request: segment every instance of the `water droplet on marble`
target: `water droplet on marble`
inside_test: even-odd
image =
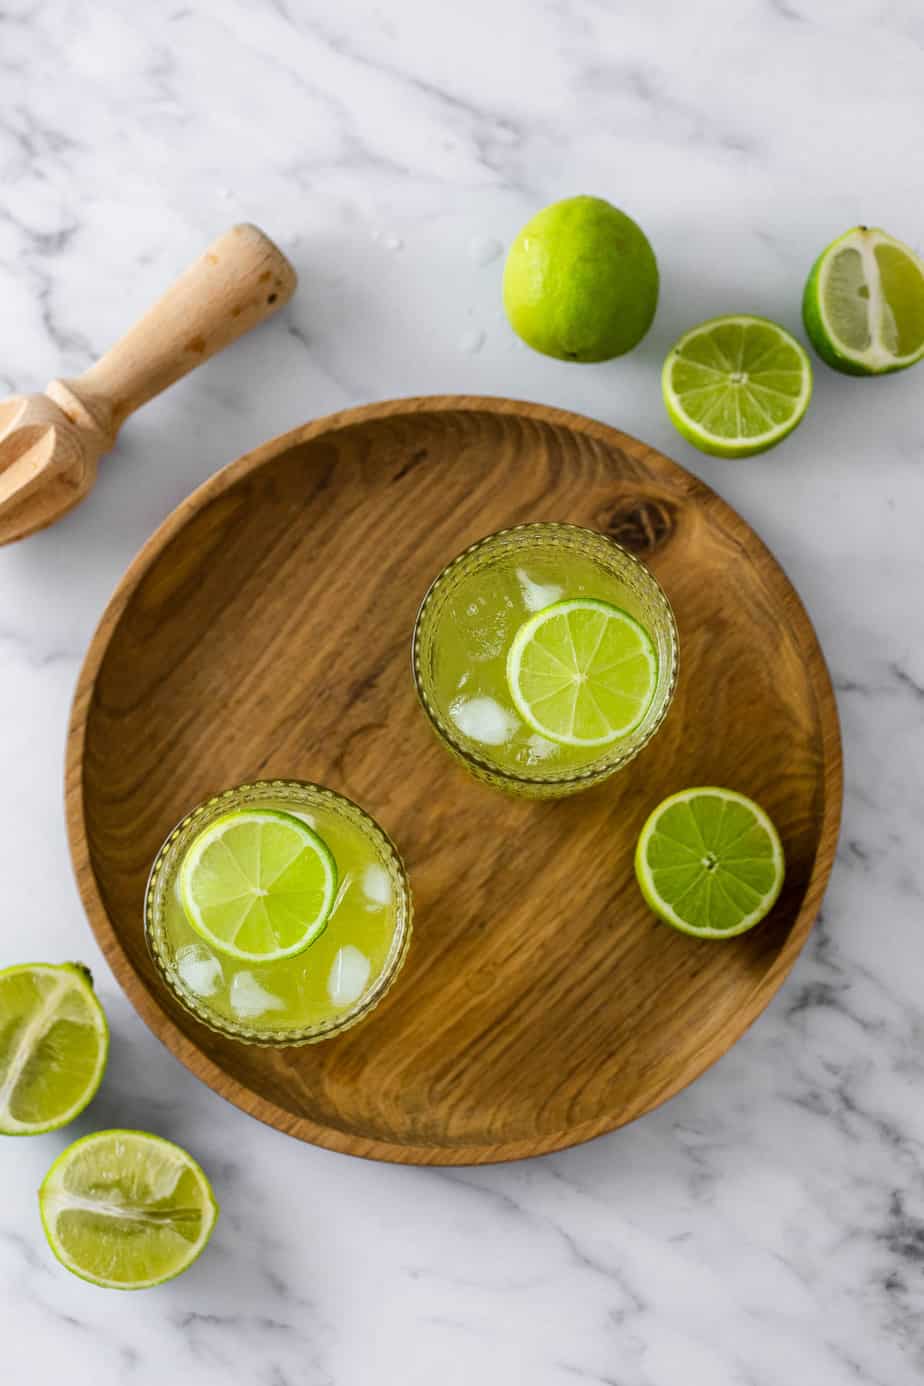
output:
[[[469,244],[469,253],[472,260],[478,265],[483,267],[495,261],[500,255],[503,249],[502,243],[495,238],[482,236],[473,236]]]
[[[485,334],[481,329],[473,328],[464,333],[459,342],[459,349],[463,352],[469,354],[477,354],[481,349],[485,341]]]

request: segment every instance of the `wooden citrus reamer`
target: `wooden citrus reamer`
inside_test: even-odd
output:
[[[0,405],[0,545],[15,541],[48,526],[79,503],[93,486],[100,458],[112,449],[122,423],[141,406],[274,313],[290,299],[298,282],[295,270],[275,244],[255,226],[242,223],[220,236],[121,340],[85,373],[75,379],[51,381],[44,394],[14,396]]]

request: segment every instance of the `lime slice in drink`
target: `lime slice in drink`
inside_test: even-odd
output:
[[[904,369],[924,358],[924,262],[913,250],[881,229],[857,226],[828,246],[815,263],[809,275],[803,297],[803,316],[806,330],[818,354],[833,368],[850,375],[876,375]]]
[[[602,600],[583,598],[555,602],[528,619],[517,631],[509,651],[506,669],[508,687],[515,706],[523,720],[540,735],[558,744],[582,747],[605,747],[626,736],[642,721],[655,693],[658,673],[657,653],[647,632],[626,612]]]
[[[678,431],[700,451],[729,458],[747,457],[774,447],[796,427],[806,412],[812,394],[812,372],[808,356],[800,344],[784,329],[763,318],[740,315],[712,319],[684,334],[669,352],[662,369],[662,390],[667,412]]]
[[[635,870],[642,893],[653,912],[681,931],[703,938],[723,938],[741,934],[763,920],[779,896],[784,877],[784,859],[779,837],[768,815],[752,800],[731,790],[709,787],[689,789],[666,798],[652,813],[641,831],[635,855]]]
[[[53,1253],[69,1271],[95,1284],[114,1289],[142,1289],[163,1283],[187,1269],[207,1245],[219,1212],[210,1184],[199,1165],[179,1146],[153,1135],[139,1131],[109,1130],[88,1135],[69,1146],[52,1165],[41,1186],[39,1200],[42,1222]]]
[[[337,887],[337,866],[329,849],[317,833],[298,817],[276,810],[244,809],[227,814],[211,823],[192,843],[179,870],[179,890],[184,909],[192,927],[219,952],[243,961],[266,962],[293,956],[307,948],[323,932],[334,903]]]
[[[103,1010],[93,990],[89,972],[77,964],[23,964],[0,971],[0,1135],[33,1135],[59,1128],[77,1116],[97,1093],[106,1064],[110,1034]]]

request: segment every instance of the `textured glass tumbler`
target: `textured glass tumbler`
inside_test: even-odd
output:
[[[672,609],[658,582],[635,557],[599,532],[565,524],[536,522],[501,531],[474,544],[441,571],[425,595],[417,615],[412,644],[413,673],[420,702],[439,740],[474,776],[514,794],[541,798],[567,795],[592,786],[627,764],[651,740],[668,711],[677,679],[678,637]],[[625,736],[605,748],[560,748],[531,733],[515,712],[505,684],[504,658],[518,626],[535,611],[560,599],[594,597],[622,608],[646,629],[657,654],[657,678],[653,697],[641,721]]]
[[[264,1045],[302,1045],[333,1037],[367,1017],[387,993],[405,960],[412,930],[412,902],[406,871],[393,843],[372,818],[350,800],[323,787],[299,781],[277,780],[246,784],[214,796],[188,813],[167,837],[152,866],[145,899],[145,930],[148,949],[158,972],[176,1000],[208,1027],[243,1042]],[[217,819],[241,809],[270,809],[294,814],[310,824],[326,842],[338,865],[338,890],[328,924],[318,939],[300,954],[274,962],[246,963],[219,953],[191,927],[179,898],[177,884],[181,864],[194,839]]]

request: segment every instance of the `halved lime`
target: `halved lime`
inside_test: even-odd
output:
[[[768,815],[754,801],[735,791],[713,787],[692,788],[668,797],[651,813],[639,837],[635,857],[636,876],[647,903],[658,916],[681,931],[703,938],[723,938],[741,934],[763,920],[779,896],[784,877],[784,857],[778,834]]]
[[[879,375],[907,368],[924,358],[924,262],[911,248],[879,229],[860,226],[851,230],[828,246],[816,261],[808,277],[803,298],[803,316],[806,330],[818,354],[833,368],[852,375]]]
[[[516,709],[527,724],[545,738],[564,746],[604,747],[628,735],[642,721],[655,693],[659,663],[652,641],[641,625],[625,611],[600,599],[580,598],[556,602],[531,617],[519,628],[510,647],[506,669],[508,687]]]
[[[795,429],[807,410],[812,391],[812,371],[807,353],[791,334],[773,322],[756,316],[738,315],[712,319],[685,333],[669,352],[662,369],[662,390],[667,412],[678,431],[702,452],[730,458],[747,457],[771,448]]]
[[[39,1190],[40,1213],[47,1238],[56,1258],[75,1275],[103,1287],[133,1290],[159,1285],[186,1270],[200,1254],[211,1236],[219,1211],[209,1181],[196,1161],[180,1147],[156,1136],[140,1131],[108,1130],[86,1136],[69,1146],[54,1162]]]
[[[296,955],[306,949],[324,930],[335,900],[338,876],[335,858],[319,835],[301,819],[279,810],[240,809],[213,821],[193,842],[180,865],[179,888],[184,910],[193,928],[219,952],[247,962],[269,962]]]
[[[0,1135],[33,1135],[60,1128],[83,1111],[98,1090],[106,1065],[110,1035],[104,1012],[94,992],[89,972],[78,964],[57,965],[36,963],[13,966],[0,972]]]

